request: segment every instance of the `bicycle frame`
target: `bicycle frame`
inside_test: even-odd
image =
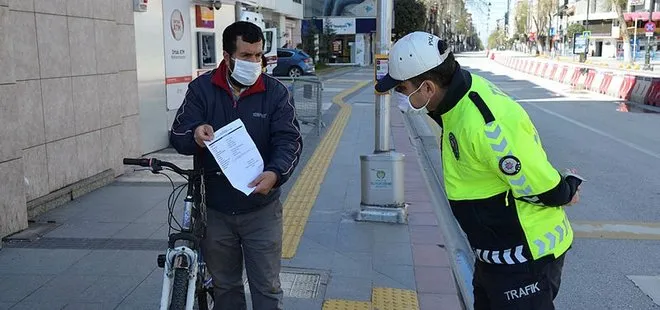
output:
[[[188,179],[187,191],[183,204],[183,219],[180,232],[170,233],[168,237],[168,246],[165,254],[158,255],[158,266],[163,268],[163,283],[160,301],[160,310],[192,310],[195,302],[196,293],[206,294],[210,293],[212,299],[212,279],[206,279],[206,268],[201,251],[200,241],[205,229],[205,206],[202,199],[197,210],[195,202],[195,178],[199,176],[199,182],[200,193],[198,197],[204,197],[204,187],[203,172],[192,170],[184,170],[171,163],[152,159],[137,159],[125,158],[123,164],[149,167],[152,173],[160,173],[164,166]],[[185,278],[178,278],[179,281],[187,281],[186,287],[175,287],[182,284],[177,282],[177,270],[179,270]],[[208,296],[204,295],[204,299],[198,299],[200,303],[205,302]],[[184,241],[183,245],[175,246],[178,241]],[[185,304],[181,299],[185,289]],[[173,216],[170,209],[169,217]],[[176,293],[176,300],[172,300]],[[200,308],[205,309],[207,304],[203,308],[200,304]],[[173,194],[177,191],[176,187]]]

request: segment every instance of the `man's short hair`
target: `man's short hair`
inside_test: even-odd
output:
[[[243,41],[249,43],[256,43],[261,41],[263,45],[264,41],[265,41],[263,33],[260,27],[253,23],[245,21],[239,21],[232,24],[225,28],[223,32],[223,50],[231,55],[235,53],[237,48],[237,38],[240,36]]]
[[[451,81],[456,70],[456,62],[453,53],[449,52],[448,56],[443,63],[421,74],[414,77],[409,80],[413,85],[415,87],[419,87],[424,80],[430,80],[434,82],[439,86],[443,88],[448,87]],[[444,41],[439,41],[440,46],[439,47],[440,53],[444,53],[448,46]]]

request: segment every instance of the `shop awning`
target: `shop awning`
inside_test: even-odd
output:
[[[649,13],[647,12],[634,12],[630,13],[624,13],[624,19],[627,21],[633,21],[636,19],[643,21],[648,21]],[[652,14],[652,18],[655,22],[656,21],[660,20],[660,12],[653,12]]]

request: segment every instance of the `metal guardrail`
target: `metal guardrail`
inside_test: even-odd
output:
[[[276,78],[288,87],[290,93],[294,100],[298,121],[302,124],[315,126],[317,135],[320,136],[322,128],[325,126],[322,119],[323,105],[322,95],[323,85],[322,81],[316,77],[300,77],[296,78],[288,77],[278,77]]]
[[[467,238],[455,218],[446,197],[442,173],[441,150],[438,144],[438,138],[426,120],[427,116],[421,113],[406,113],[405,120],[410,126],[417,147],[420,154],[423,167],[427,174],[427,181],[432,189],[431,194],[440,228],[445,238],[445,248],[448,252],[450,265],[454,275],[464,310],[473,310],[474,299],[472,281],[474,273],[474,267],[475,257]]]

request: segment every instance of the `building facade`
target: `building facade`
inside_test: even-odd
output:
[[[295,47],[302,42],[300,31],[303,14],[303,4],[301,0],[253,0],[237,1],[223,0],[221,8],[212,10],[192,4],[190,0],[149,0],[146,10],[135,13],[136,49],[140,99],[141,154],[145,154],[169,147],[168,134],[177,109],[181,105],[187,84],[190,80],[217,66],[223,58],[222,35],[225,27],[239,19],[243,11],[257,12],[263,15],[263,20],[266,28],[277,28],[277,47]],[[182,24],[189,25],[183,38],[189,42],[184,46],[178,46],[177,50],[186,50],[183,55],[169,55],[172,49],[167,45],[178,42],[169,39],[168,28],[173,10],[189,12]],[[267,45],[268,50],[274,48]]]
[[[622,50],[620,38],[619,25],[617,15],[614,11],[609,0],[581,0],[575,2],[575,6],[574,15],[568,19],[569,25],[572,23],[582,23],[591,34],[589,42],[589,56],[611,58],[615,58],[619,50]]]
[[[651,20],[655,25],[655,31],[652,37],[648,38],[646,36],[645,24],[649,21],[649,11],[650,1],[638,0],[629,0],[626,13],[623,14],[627,24],[627,28],[630,36],[630,42],[633,52],[634,58],[638,60],[640,59],[644,59],[647,47],[650,47],[651,53],[651,58],[655,59],[655,52],[658,48],[658,38],[660,35],[659,23],[660,19],[660,1],[654,1],[655,3],[652,9]]]
[[[303,36],[313,27],[320,31],[325,31],[329,29],[337,35],[331,45],[331,53],[330,62],[361,65],[370,65],[373,60],[374,48],[376,36],[376,24],[377,0],[306,0],[304,8]]]
[[[140,155],[140,115],[137,82],[133,9],[133,0],[99,1],[14,1],[0,0],[0,69],[3,73],[0,78],[0,124],[4,126],[0,132],[0,203],[0,237],[25,229],[28,223],[28,218],[51,206],[81,194],[94,184],[112,179],[123,172],[122,157]]]
[[[169,147],[169,131],[176,112],[183,100],[188,83],[197,76],[216,67],[222,59],[222,33],[226,26],[236,21],[244,10],[262,13],[267,27],[277,28],[277,46],[269,47],[295,46],[301,42],[300,28],[303,15],[303,0],[223,0],[219,10],[196,6],[189,0],[36,1],[0,0],[0,86],[0,122],[5,128],[0,133],[0,178],[5,180],[0,188],[0,238],[26,228],[29,218],[112,181],[115,177],[124,173],[122,158],[139,156]]]

